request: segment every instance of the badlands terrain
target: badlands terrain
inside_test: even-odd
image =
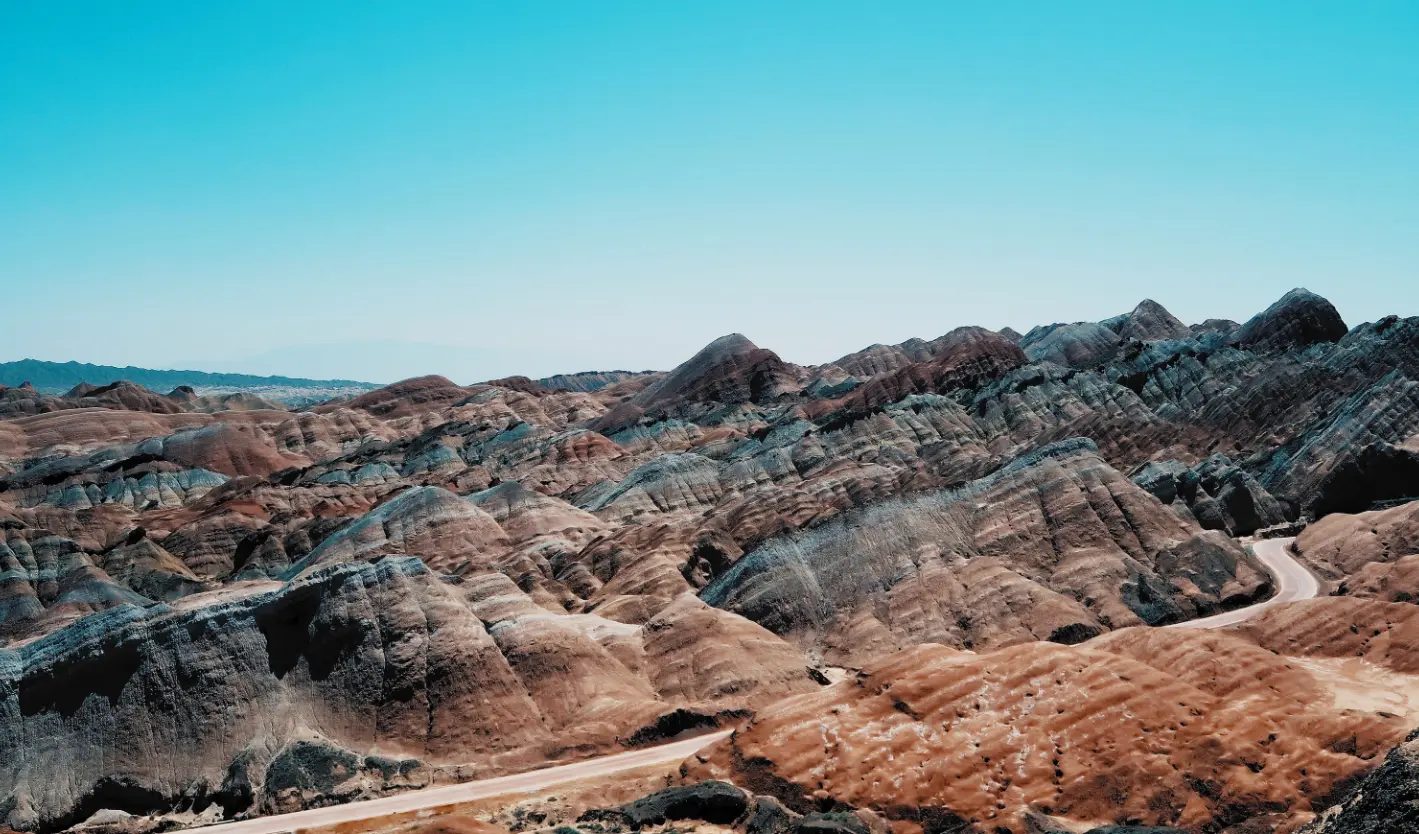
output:
[[[298,408],[245,390],[155,392],[123,380],[53,393],[26,384],[0,388],[0,826],[23,832],[169,830],[398,795],[426,808],[412,793],[649,748],[694,732],[722,734],[674,751],[660,772],[604,782],[529,816],[491,805],[419,819],[371,819],[345,831],[674,830],[677,824],[761,834],[1149,831],[1341,833],[1419,831],[1419,501],[1419,317],[1348,325],[1324,298],[1296,289],[1248,321],[1184,324],[1151,300],[1112,318],[1016,331],[961,327],[935,339],[872,346],[821,366],[797,366],[737,334],[720,338],[667,373],[598,372],[464,385],[428,376]],[[1233,612],[1221,628],[1160,628]],[[1260,607],[1299,575],[1312,589]]]

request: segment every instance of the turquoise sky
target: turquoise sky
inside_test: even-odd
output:
[[[35,358],[376,379],[439,371],[460,380],[600,367],[670,367],[719,334],[737,330],[795,362],[821,362],[872,343],[938,335],[959,324],[1014,325],[1108,317],[1152,296],[1186,320],[1247,317],[1295,285],[1329,296],[1351,324],[1391,312],[1419,316],[1419,2],[639,3],[73,2],[0,0],[0,359]]]

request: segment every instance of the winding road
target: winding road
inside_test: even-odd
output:
[[[1255,617],[1270,607],[1289,602],[1314,598],[1319,594],[1320,584],[1314,575],[1291,556],[1288,548],[1295,538],[1260,539],[1252,545],[1253,552],[1275,578],[1277,587],[1275,595],[1260,603],[1209,617],[1172,624],[1166,627],[1174,628],[1214,629],[1239,623]]]
[[[225,834],[278,834],[302,829],[362,820],[465,802],[506,794],[534,792],[557,784],[659,764],[679,762],[701,749],[728,736],[731,731],[721,731],[645,749],[615,754],[538,770],[441,787],[423,789],[393,796],[329,807],[207,826],[195,830]]]
[[[654,765],[677,762],[729,735],[731,731],[721,731],[646,749],[610,755],[529,772],[416,791],[378,799],[203,827],[200,831],[216,834],[273,834],[410,812],[507,794],[533,792],[562,783]],[[1270,599],[1247,607],[1204,618],[1173,624],[1166,627],[1214,629],[1249,620],[1274,605],[1316,597],[1321,587],[1317,579],[1291,556],[1288,550],[1292,538],[1257,540],[1252,551],[1276,579],[1277,591]]]

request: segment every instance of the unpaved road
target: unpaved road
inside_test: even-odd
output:
[[[1252,547],[1254,553],[1272,574],[1276,581],[1277,591],[1272,597],[1262,602],[1243,608],[1204,618],[1172,624],[1166,627],[1213,629],[1235,624],[1253,618],[1270,607],[1288,602],[1315,598],[1319,592],[1320,585],[1316,577],[1292,557],[1288,548],[1295,538],[1280,538],[1256,541]]]
[[[676,762],[729,735],[727,730],[647,749],[611,755],[585,761],[496,778],[421,790],[374,800],[204,827],[203,834],[278,834],[299,829],[356,821],[508,794],[532,792],[561,783],[658,764]],[[1316,597],[1320,587],[1316,578],[1290,555],[1287,549],[1294,538],[1260,540],[1253,545],[1253,551],[1277,580],[1277,592],[1265,602],[1210,617],[1174,624],[1168,627],[1214,629],[1244,621],[1277,604]]]
[[[192,830],[225,834],[277,834],[298,829],[356,821],[508,794],[533,792],[558,784],[658,764],[677,762],[729,735],[731,731],[721,731],[650,748],[605,756],[589,760],[506,776],[441,787],[425,789],[383,798],[243,821],[217,824]]]

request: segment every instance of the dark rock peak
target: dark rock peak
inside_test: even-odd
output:
[[[98,386],[93,385],[85,382],[81,382],[62,395],[65,399],[75,399],[87,396],[98,390]],[[30,387],[27,381],[22,387]]]
[[[1122,338],[1149,341],[1187,338],[1192,335],[1191,330],[1159,303],[1151,299],[1144,299],[1130,313],[1102,322]]]
[[[716,339],[634,398],[635,405],[642,408],[672,404],[678,401],[718,401],[728,403],[761,402],[792,389],[795,375],[792,367],[771,351],[760,348],[742,334],[734,333]]]
[[[1348,329],[1338,312],[1325,298],[1298,287],[1287,293],[1283,297],[1243,325],[1233,339],[1242,347],[1265,351],[1287,350],[1324,342],[1334,342],[1346,335]]]
[[[1012,342],[1018,344],[1024,335],[1020,333],[1012,328],[1007,326],[997,331],[1000,335]]]

